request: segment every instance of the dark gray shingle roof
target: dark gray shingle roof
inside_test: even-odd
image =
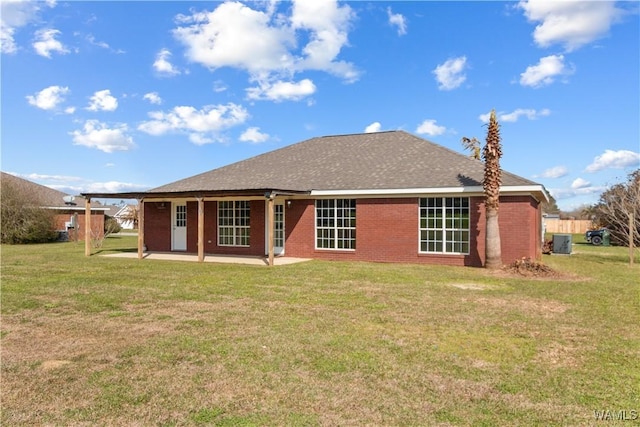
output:
[[[296,191],[329,190],[362,190],[459,187],[482,186],[483,164],[479,161],[403,131],[373,133],[317,137],[153,189],[148,192],[223,191],[273,189]],[[503,172],[503,186],[517,186],[538,185],[531,181],[507,172]]]
[[[23,196],[26,200],[35,202],[44,207],[65,207],[66,205],[62,197],[69,195],[65,193],[24,179],[4,172],[0,172],[2,181],[8,183]],[[78,206],[84,206],[84,198],[77,196],[75,202]]]

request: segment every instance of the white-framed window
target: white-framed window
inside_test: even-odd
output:
[[[419,247],[419,253],[437,253],[468,254],[470,242],[470,210],[468,197],[431,197],[419,199],[420,212],[419,219],[419,232],[420,236]]]
[[[218,201],[218,246],[239,246],[246,247],[250,246],[250,201]]]
[[[356,246],[356,201],[353,199],[318,199],[316,202],[316,249],[326,249],[355,250]]]
[[[178,205],[176,206],[175,215],[175,226],[178,227],[186,227],[187,217],[187,209],[186,205]]]

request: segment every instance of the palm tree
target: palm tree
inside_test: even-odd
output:
[[[483,148],[482,155],[484,162],[484,171],[483,186],[485,197],[486,233],[485,256],[485,267],[491,269],[497,269],[502,267],[500,234],[498,221],[499,197],[502,171],[500,165],[500,159],[502,155],[501,140],[495,110],[491,110],[485,146]]]
[[[462,137],[461,141],[465,149],[471,151],[470,157],[477,160],[481,160],[481,150],[480,141],[476,137],[470,138],[466,137]]]

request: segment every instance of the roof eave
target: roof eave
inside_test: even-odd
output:
[[[312,196],[324,197],[331,196],[392,196],[434,194],[465,194],[472,195],[483,194],[484,190],[482,186],[467,186],[465,187],[443,187],[421,188],[376,189],[344,189],[312,190],[310,194]],[[548,201],[548,195],[543,185],[502,186],[500,190],[501,194],[535,194]]]

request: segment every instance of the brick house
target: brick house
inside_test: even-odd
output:
[[[402,131],[317,137],[181,180],[141,193],[122,193],[111,197],[137,197],[141,204],[139,255],[142,259],[142,251],[197,253],[201,261],[205,254],[268,256],[271,264],[274,256],[282,255],[317,259],[420,263],[479,266],[484,264],[485,229],[482,162]],[[541,255],[542,233],[541,203],[548,198],[542,185],[504,171],[500,210],[502,256],[505,263],[521,257],[537,258]],[[88,198],[110,196],[106,194],[84,194]]]
[[[85,234],[87,229],[85,225],[85,199],[80,196],[71,196],[66,193],[29,181],[1,171],[1,180],[12,187],[27,200],[37,202],[40,208],[53,211],[54,229],[71,240],[85,240]],[[103,238],[104,232],[105,208],[95,206],[90,212],[91,218],[91,235],[95,238]]]

